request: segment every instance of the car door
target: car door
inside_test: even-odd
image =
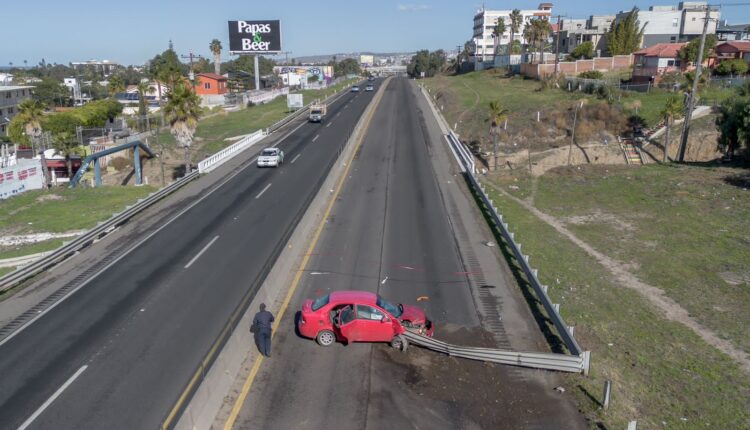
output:
[[[392,340],[393,336],[393,329],[391,319],[381,310],[375,307],[361,304],[356,304],[357,318],[359,322],[359,334],[361,341],[372,342],[388,342]]]
[[[341,309],[338,314],[336,323],[336,327],[339,332],[340,336],[348,342],[355,342],[359,341],[360,335],[359,321],[356,317],[356,313],[353,305],[348,305]]]

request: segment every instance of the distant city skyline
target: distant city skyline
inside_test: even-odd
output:
[[[92,59],[113,61],[126,65],[140,65],[167,48],[171,39],[178,54],[186,55],[191,52],[212,59],[207,45],[216,37],[223,44],[222,61],[229,60],[227,21],[239,19],[281,19],[283,49],[290,52],[289,58],[340,53],[367,52],[411,52],[421,49],[453,49],[471,38],[473,16],[482,3],[445,0],[415,0],[366,2],[346,0],[328,0],[323,8],[320,3],[298,0],[287,0],[282,8],[275,2],[252,2],[252,8],[244,0],[214,0],[207,9],[205,2],[193,0],[175,1],[159,1],[133,0],[126,4],[83,0],[64,2],[56,0],[31,0],[27,2],[13,2],[2,7],[3,24],[0,28],[0,37],[5,43],[0,53],[0,67],[7,67],[11,61],[16,66],[35,65],[43,59],[48,63],[67,63]],[[562,0],[554,2],[553,15],[559,14],[574,18],[585,18],[593,14],[613,14],[637,6],[643,10],[652,5],[677,5],[678,1],[630,1]],[[750,5],[722,8],[722,19],[728,19],[730,24],[750,23]],[[485,1],[486,9],[535,9],[540,1]]]

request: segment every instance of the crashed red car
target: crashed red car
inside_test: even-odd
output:
[[[431,321],[427,319],[424,311],[418,307],[400,304],[395,305],[383,299],[375,293],[360,291],[337,291],[313,300],[305,300],[298,323],[298,330],[302,336],[314,339],[322,346],[329,346],[338,341],[347,342],[388,342],[397,347],[401,335],[407,330],[427,336],[432,336],[434,329]]]

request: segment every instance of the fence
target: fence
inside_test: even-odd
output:
[[[521,73],[529,77],[537,79],[555,73],[557,68],[557,72],[567,75],[576,75],[581,72],[597,70],[601,71],[624,70],[629,68],[633,63],[633,55],[619,55],[611,57],[602,57],[586,60],[579,60],[571,62],[559,62],[557,65],[553,64],[534,64],[526,63],[521,65]]]
[[[206,173],[213,170],[234,156],[235,154],[248,148],[260,140],[265,137],[265,133],[262,129],[246,136],[239,141],[199,162],[198,167],[198,171],[201,173]]]

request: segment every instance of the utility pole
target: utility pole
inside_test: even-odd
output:
[[[203,56],[199,55],[194,55],[190,50],[189,55],[185,56],[186,55],[182,55],[179,57],[189,59],[190,65],[190,70],[189,79],[192,81],[194,78],[194,74],[193,63],[194,65],[193,59],[196,58],[200,58],[200,59],[204,58]]]
[[[691,118],[695,103],[695,101],[702,70],[703,53],[705,45],[705,41],[710,19],[710,13],[711,9],[710,5],[706,5],[706,13],[699,48],[696,67],[691,91],[688,97],[687,107],[678,155],[678,161],[683,163],[689,136]]]
[[[255,90],[259,90],[260,81],[259,70],[259,57],[256,53],[256,55],[254,55],[254,72],[255,86]]]
[[[558,15],[556,41],[556,45],[555,54],[556,52],[555,61],[555,74],[556,76],[559,72],[559,56],[560,44],[561,22],[561,15]]]

